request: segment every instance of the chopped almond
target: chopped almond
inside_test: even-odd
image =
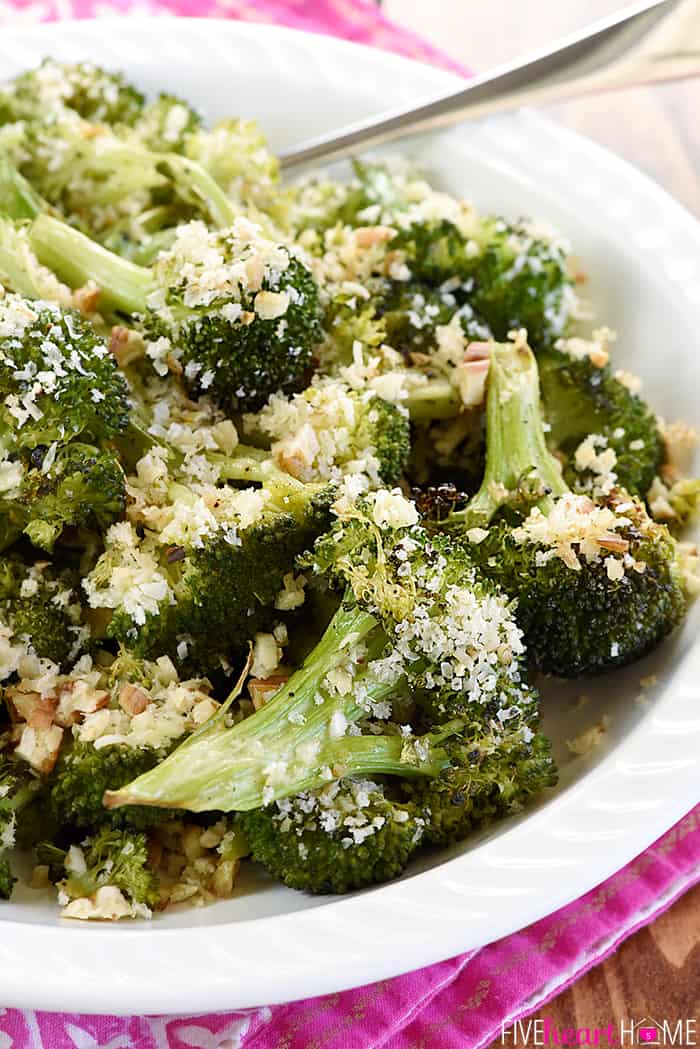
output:
[[[54,769],[63,738],[63,729],[56,725],[43,729],[39,729],[26,725],[23,730],[20,740],[15,752],[17,756],[23,759],[36,771],[43,775],[49,774]]]
[[[151,700],[150,695],[142,689],[129,683],[122,685],[119,695],[119,704],[124,711],[131,716],[133,716],[143,713]]]
[[[48,728],[53,722],[57,704],[56,697],[43,697],[35,691],[26,691],[20,686],[6,688],[5,695],[10,705],[11,711],[16,720],[26,722],[36,729]]]
[[[355,230],[355,242],[358,248],[368,248],[385,243],[393,238],[396,232],[392,227],[384,226],[373,226],[371,227],[360,227]]]
[[[58,687],[58,706],[54,719],[57,724],[63,727],[69,727],[82,721],[84,717],[106,707],[109,703],[109,693],[104,690],[98,690],[81,681],[66,681]]]
[[[248,685],[248,689],[253,705],[256,710],[260,709],[279,689],[289,678],[289,675],[277,675],[266,678],[249,679]]]
[[[98,307],[101,294],[101,289],[92,283],[89,283],[84,286],[75,290],[72,297],[74,305],[84,316],[89,317],[97,312]]]

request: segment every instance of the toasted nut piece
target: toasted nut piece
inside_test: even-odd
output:
[[[467,345],[464,356],[464,361],[489,360],[492,343],[485,341],[473,341]]]
[[[386,226],[369,226],[367,227],[360,227],[355,230],[355,242],[358,248],[368,248],[376,245],[385,243],[390,240],[395,236],[396,232],[394,228]]]
[[[286,293],[282,292],[261,291],[256,296],[254,302],[254,308],[257,315],[263,320],[273,320],[283,316],[287,311],[290,302],[289,297]]]
[[[253,705],[256,710],[260,709],[279,689],[289,678],[289,675],[277,675],[265,678],[250,679],[248,683],[248,689]]]
[[[625,553],[629,548],[629,541],[613,533],[607,533],[596,539],[597,544],[603,549],[618,553]]]
[[[74,305],[84,316],[88,317],[97,312],[98,307],[101,294],[101,289],[91,282],[79,288],[74,291],[72,296]]]
[[[109,702],[109,693],[104,690],[94,689],[85,682],[68,681],[59,686],[58,693],[58,708],[54,718],[55,722],[63,727],[68,727],[81,721],[84,717],[108,706]]]
[[[40,699],[34,706],[27,720],[28,724],[33,728],[40,731],[49,729],[53,723],[57,705],[55,699],[45,697]]]
[[[11,715],[14,721],[29,722],[35,710],[42,700],[41,694],[33,690],[30,690],[20,684],[15,686],[10,686],[5,689],[5,697],[9,705]]]
[[[129,716],[134,716],[143,712],[149,704],[151,700],[150,695],[142,689],[132,684],[126,683],[121,687],[119,695],[119,705]]]
[[[223,860],[217,867],[212,880],[212,890],[215,895],[220,898],[225,898],[231,895],[238,870],[240,864],[240,860]]]
[[[15,752],[17,756],[21,757],[34,769],[43,775],[50,773],[55,765],[63,738],[63,729],[56,725],[52,725],[45,729],[36,729],[26,724],[23,730],[20,740]]]
[[[182,838],[183,850],[184,854],[190,862],[194,861],[204,856],[205,850],[200,843],[202,832],[201,828],[194,825],[187,825],[183,831]]]
[[[123,366],[143,357],[145,353],[145,345],[143,337],[140,333],[122,326],[114,326],[111,331],[109,349],[119,365]]]

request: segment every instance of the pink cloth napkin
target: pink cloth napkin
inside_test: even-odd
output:
[[[480,1049],[501,1036],[502,1029],[542,1005],[615,950],[623,939],[655,918],[700,879],[700,805],[632,863],[579,900],[519,932],[481,949],[412,973],[342,993],[276,1006],[197,1017],[119,1017],[40,1013],[0,1008],[0,1049],[332,1049]],[[69,17],[88,18],[137,13],[237,18],[246,21],[271,22],[342,37],[464,72],[457,64],[417,36],[389,22],[369,0],[8,0],[0,0],[0,26]]]

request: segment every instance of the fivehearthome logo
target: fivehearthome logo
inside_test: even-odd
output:
[[[681,1049],[697,1046],[697,1020],[688,1018],[669,1020],[646,1016],[641,1019],[625,1019],[599,1027],[565,1027],[555,1024],[551,1018],[520,1020],[502,1025],[501,1044],[508,1047],[573,1047],[579,1046],[614,1047],[641,1047],[647,1049],[666,1047],[677,1047]]]

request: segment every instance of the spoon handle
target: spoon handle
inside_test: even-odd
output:
[[[581,95],[604,92],[640,84],[691,77],[700,74],[700,0],[644,0],[559,41],[553,48],[470,80],[467,86],[421,105],[383,113],[307,141],[281,154],[282,168],[337,158],[408,135],[523,106],[550,104]]]

